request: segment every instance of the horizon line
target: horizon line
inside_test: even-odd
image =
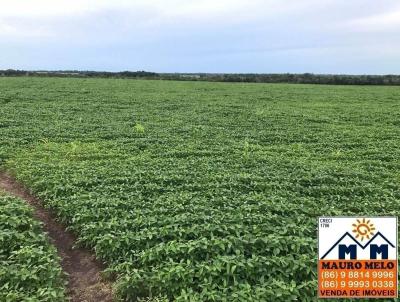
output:
[[[400,73],[396,74],[392,73],[377,73],[373,74],[363,73],[326,73],[304,72],[191,72],[184,72],[178,71],[164,72],[166,71],[161,72],[149,70],[140,69],[134,70],[127,69],[115,71],[95,69],[29,69],[7,68],[1,68],[0,72],[6,71],[39,72],[57,73],[60,72],[75,72],[82,73],[86,72],[107,73],[117,73],[130,72],[134,73],[143,72],[159,74],[176,74],[199,75],[304,75],[327,76],[376,76],[380,77],[389,76],[400,76]]]

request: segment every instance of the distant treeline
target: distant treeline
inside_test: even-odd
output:
[[[165,79],[176,80],[193,80],[204,81],[227,82],[242,82],[265,83],[285,83],[308,84],[319,84],[342,85],[400,85],[400,75],[333,75],[323,74],[325,75],[308,73],[302,74],[292,74],[286,73],[288,74],[161,74],[161,77]]]
[[[0,70],[0,76],[27,76],[60,77],[90,77],[113,78],[154,78],[158,77],[158,74],[153,72],[139,71],[106,72],[102,71],[86,71],[70,70],[48,71],[30,71],[9,69],[7,70]]]
[[[282,74],[228,74],[222,73],[218,74],[212,73],[158,73],[143,71],[130,71],[114,72],[92,71],[63,70],[57,71],[30,71],[7,69],[9,70],[0,70],[0,76],[31,76],[54,77],[79,77],[118,78],[131,78],[154,79],[169,80],[192,81],[232,82],[275,83],[317,84],[344,85],[400,85],[400,75],[338,75],[303,73],[305,74],[292,74],[288,73]]]

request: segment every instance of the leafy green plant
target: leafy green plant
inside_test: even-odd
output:
[[[134,132],[141,134],[143,134],[145,131],[145,129],[143,125],[139,123],[136,123],[134,127],[133,126]]]
[[[65,301],[64,277],[59,264],[59,260],[55,248],[50,245],[42,230],[40,225],[32,216],[32,211],[22,200],[0,193],[0,301]]]

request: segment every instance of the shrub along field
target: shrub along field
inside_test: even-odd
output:
[[[22,200],[6,195],[0,191],[0,301],[14,302],[21,301],[65,301],[64,284],[61,268],[59,264],[59,260],[55,248],[50,245],[43,233],[40,225],[32,216],[32,209],[28,206]]]
[[[100,79],[2,78],[0,82],[0,164],[28,186],[79,236],[80,243],[93,248],[97,256],[108,263],[108,277],[115,278],[119,296],[133,302],[137,297],[158,296],[177,301],[313,301],[316,295],[317,217],[321,215],[396,215],[400,213],[400,87],[287,85],[283,84],[246,84]]]

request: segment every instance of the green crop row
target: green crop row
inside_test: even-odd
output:
[[[64,278],[59,263],[59,258],[54,247],[50,245],[41,228],[40,223],[33,218],[33,212],[31,208],[25,204],[23,200],[6,195],[0,192],[0,301],[10,302],[13,301],[52,301],[56,302],[65,300]]]

